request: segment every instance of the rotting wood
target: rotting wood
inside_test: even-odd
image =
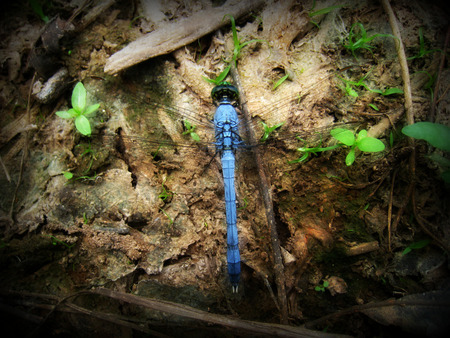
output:
[[[153,57],[171,52],[196,40],[230,22],[229,17],[223,17],[228,14],[238,17],[264,4],[263,0],[251,0],[239,2],[231,5],[226,5],[219,8],[211,8],[207,10],[200,11],[187,18],[181,19],[175,22],[170,22],[160,27],[156,30],[132,42],[126,47],[112,55],[107,61],[104,69],[106,73],[115,74],[129,67]]]

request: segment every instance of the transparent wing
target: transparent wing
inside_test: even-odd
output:
[[[168,95],[142,85],[138,79],[125,83],[121,82],[119,88],[113,84],[106,86],[103,93],[96,91],[95,95],[111,112],[111,118],[116,118],[119,126],[134,124],[129,130],[122,128],[121,138],[137,146],[153,151],[170,148],[182,148],[191,149],[195,152],[202,148],[214,153],[214,126],[212,122],[214,105],[195,110],[189,108],[184,105],[175,104]],[[268,143],[280,141],[294,144],[298,138],[306,139],[315,136],[319,136],[330,129],[347,122],[329,113],[337,110],[332,107],[336,103],[329,99],[330,96],[336,99],[338,95],[338,89],[332,80],[336,73],[330,73],[306,89],[285,94],[268,104],[266,100],[261,102],[260,106],[253,104],[252,114],[253,118],[250,127],[241,118],[240,134],[244,141],[243,148],[247,149],[257,146],[262,148]],[[284,124],[270,135],[269,142],[252,144],[246,141],[247,130],[251,127],[255,132],[258,139],[264,135],[265,129],[263,122],[269,127],[282,123]],[[106,137],[117,137],[115,128],[106,132]],[[118,97],[113,100],[109,98],[110,93],[118,93]],[[335,94],[327,92],[335,90]],[[310,117],[314,113],[319,116]],[[196,141],[197,136],[200,141]]]

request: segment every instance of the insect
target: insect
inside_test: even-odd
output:
[[[217,107],[213,121],[192,110],[156,101],[156,102],[134,95],[130,101],[130,110],[134,110],[132,104],[144,101],[144,106],[149,110],[144,114],[152,120],[151,124],[163,126],[162,131],[152,130],[147,135],[136,137],[128,135],[121,137],[125,140],[132,142],[139,147],[145,147],[153,150],[152,156],[156,156],[166,148],[182,149],[186,156],[194,156],[205,149],[211,154],[219,156],[221,161],[225,201],[225,209],[227,229],[227,261],[229,280],[232,287],[232,292],[237,292],[240,281],[241,263],[238,235],[235,180],[235,156],[238,151],[245,151],[257,148],[263,149],[266,145],[260,141],[250,144],[246,139],[247,130],[248,126],[239,117],[235,107],[239,96],[238,90],[232,85],[226,83],[213,88],[211,95]],[[294,110],[301,106],[301,97],[296,93],[288,95],[260,113],[261,119],[269,119],[277,115],[281,118],[287,118],[289,122],[282,126],[286,129],[279,132],[277,139],[288,143],[295,142],[297,136],[306,137],[313,134],[318,130],[329,129],[336,125],[331,117],[324,115],[325,128],[312,128],[308,131],[296,131],[292,130],[298,116]],[[139,87],[133,85],[127,92],[132,92]],[[255,127],[261,130],[261,124],[256,121]],[[302,94],[304,98],[312,88]],[[183,127],[185,136],[181,136]]]

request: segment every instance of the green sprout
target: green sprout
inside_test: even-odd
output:
[[[332,10],[344,7],[344,5],[336,5],[327,7],[313,12],[314,8],[316,4],[316,1],[313,1],[313,4],[311,9],[308,14],[310,18],[313,18],[315,16],[324,15],[330,13]],[[313,23],[316,27],[320,29],[320,27],[316,22],[311,19],[311,21],[309,22]]]
[[[406,126],[402,129],[402,133],[407,136],[417,139],[421,139],[426,141],[434,147],[447,152],[450,152],[450,128],[441,124],[429,122],[418,122],[414,124]],[[442,171],[441,176],[445,182],[450,183],[450,162],[447,158],[435,152],[429,156],[431,160],[438,164]]]
[[[342,90],[348,95],[354,97],[358,97],[359,95],[357,91],[353,88],[359,87],[362,87],[371,92],[372,92],[385,96],[397,94],[403,94],[402,90],[398,88],[386,88],[385,90],[375,89],[371,89],[365,82],[366,79],[370,73],[370,70],[367,74],[362,77],[357,81],[348,80],[341,77],[338,77],[345,83],[345,87],[341,87]]]
[[[67,171],[63,171],[65,172],[62,172],[63,176],[68,180],[72,179],[73,177],[73,173]]]
[[[248,206],[249,203],[246,197],[244,197],[243,200],[243,204],[242,206],[237,209],[239,210],[245,210]]]
[[[63,241],[60,240],[54,236],[50,235],[46,236],[48,237],[52,240],[52,244],[55,246],[59,244],[63,245],[64,246],[69,249],[73,247],[77,243],[75,243],[71,245],[68,244]]]
[[[48,23],[49,21],[49,20],[48,16],[45,15],[41,4],[42,1],[34,0],[28,0],[32,9],[35,14],[39,16],[39,17],[44,23]]]
[[[348,38],[347,44],[343,44],[345,48],[351,51],[352,55],[357,59],[356,54],[355,56],[355,51],[359,49],[365,49],[371,52],[374,47],[369,43],[374,39],[378,37],[389,37],[396,38],[390,34],[375,34],[369,37],[362,23],[357,22],[352,25],[349,33]],[[356,28],[359,28],[358,32]]]
[[[272,133],[277,129],[281,127],[284,123],[284,122],[279,123],[273,126],[269,127],[266,123],[262,122],[261,123],[263,127],[264,133],[261,138],[260,140],[261,142],[265,142],[269,137],[271,133]]]
[[[87,102],[86,98],[87,94],[84,85],[79,81],[74,88],[72,94],[71,102],[73,108],[66,111],[57,111],[56,115],[62,118],[67,119],[75,118],[75,125],[77,129],[81,134],[86,135],[91,135],[91,127],[89,121],[87,117],[91,115],[97,111],[100,105],[98,104],[87,106]]]
[[[424,57],[426,55],[430,53],[438,52],[442,52],[442,50],[438,49],[427,50],[425,46],[425,42],[424,40],[422,27],[420,27],[419,30],[419,50],[417,54],[411,57],[407,58],[407,60],[411,60]]]
[[[171,226],[174,222],[174,221],[161,207],[160,210],[169,220],[169,225]]]
[[[372,103],[369,104],[367,105],[376,111],[379,111],[379,108],[374,104],[370,104]]]
[[[166,180],[165,178],[164,181],[162,183],[162,191],[158,196],[161,200],[165,202],[168,199],[173,195],[164,185],[164,184]]]
[[[320,292],[325,292],[325,289],[329,286],[329,282],[324,280],[322,284],[315,287],[315,291]]]
[[[405,255],[412,251],[414,249],[421,249],[428,245],[430,242],[430,240],[429,239],[425,239],[417,242],[412,243],[407,247],[405,249],[402,253],[402,255]]]
[[[83,212],[83,222],[84,224],[88,224],[89,222],[89,220],[85,212]]]
[[[273,87],[272,90],[274,90],[284,82],[289,76],[289,74],[287,74],[285,75],[276,82]]]
[[[236,66],[237,59],[239,58],[241,50],[246,46],[251,43],[258,42],[265,42],[265,40],[258,39],[254,39],[242,43],[238,37],[234,17],[230,14],[226,14],[223,19],[228,16],[229,16],[231,24],[233,41],[234,46],[232,59],[229,64],[215,79],[211,79],[204,77],[205,80],[215,85],[219,85],[223,83],[229,72],[232,66],[232,65]]]
[[[331,136],[340,142],[334,146],[326,147],[312,147],[314,148],[301,147],[296,150],[304,154],[299,159],[287,162],[290,163],[297,163],[305,161],[309,156],[311,154],[315,154],[319,152],[329,151],[344,146],[350,147],[350,150],[346,157],[345,162],[348,167],[353,164],[356,158],[356,148],[364,152],[379,152],[385,150],[385,145],[379,140],[375,138],[367,136],[367,130],[362,130],[355,136],[353,131],[341,128],[336,128],[330,131]]]
[[[194,141],[199,142],[200,140],[200,139],[199,135],[195,132],[196,126],[185,120],[184,123],[185,130],[183,133],[183,135],[185,135],[189,134]]]

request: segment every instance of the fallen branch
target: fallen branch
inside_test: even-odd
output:
[[[255,158],[258,174],[260,181],[260,189],[264,204],[266,217],[271,236],[271,241],[273,254],[275,277],[278,293],[278,302],[281,314],[281,323],[287,323],[288,315],[287,298],[286,294],[284,270],[279,238],[278,236],[272,199],[269,182],[265,173],[264,167],[262,164],[261,156],[256,146],[256,148],[253,153]],[[239,91],[242,112],[248,126],[251,126],[251,115],[247,108],[245,94],[236,68],[231,66],[231,72],[235,85]],[[257,144],[255,134],[251,127],[248,130],[248,134],[250,144]]]
[[[36,316],[20,317],[35,322],[41,319],[39,328],[34,331],[35,334],[39,333],[39,330],[55,311],[72,312],[83,313],[84,314],[143,332],[147,332],[157,336],[162,334],[148,329],[149,323],[141,321],[131,317],[126,317],[118,315],[90,310],[76,305],[71,302],[74,298],[84,295],[97,295],[160,312],[200,321],[204,323],[205,327],[211,328],[211,324],[220,325],[237,334],[242,335],[244,332],[259,336],[296,337],[348,337],[343,335],[330,334],[298,327],[269,323],[264,323],[237,319],[227,316],[214,314],[200,310],[184,305],[166,301],[148,298],[126,293],[119,292],[102,288],[92,290],[79,292],[62,298],[52,295],[12,291],[8,292],[2,292],[2,296],[29,297],[44,299],[53,303],[46,307],[51,310],[44,318]],[[10,313],[18,315],[7,310],[13,310],[11,306],[2,307]],[[37,305],[28,302],[31,308],[35,308]],[[38,307],[44,308],[43,304],[38,304]]]
[[[162,25],[156,30],[132,42],[126,47],[112,55],[107,61],[104,69],[106,73],[115,74],[122,70],[153,57],[160,55],[166,54],[195,41],[205,35],[216,30],[222,26],[228,24],[230,21],[229,17],[224,19],[225,14],[230,14],[235,18],[255,9],[265,3],[261,0],[250,0],[248,1],[243,1],[217,8],[212,8],[194,13],[192,16]]]

